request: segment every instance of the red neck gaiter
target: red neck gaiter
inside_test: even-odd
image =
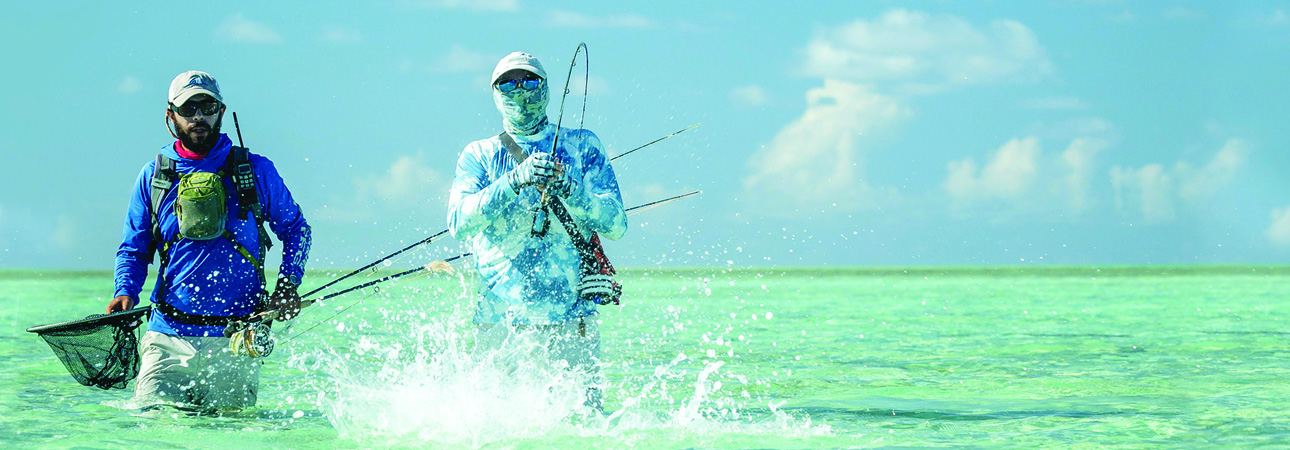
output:
[[[200,160],[205,158],[206,154],[200,154],[192,152],[186,149],[183,145],[181,141],[177,140],[175,141],[174,148],[178,155],[183,158],[193,160]]]

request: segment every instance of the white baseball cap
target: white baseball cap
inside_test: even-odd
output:
[[[535,74],[546,80],[547,75],[537,58],[527,53],[517,51],[509,54],[500,60],[493,72],[490,84],[495,84],[502,75],[511,70],[518,69],[526,70]]]
[[[221,102],[222,98],[219,87],[216,81],[210,74],[200,71],[187,71],[173,79],[169,89],[169,103],[178,106],[182,105],[193,96],[200,94],[208,95]]]

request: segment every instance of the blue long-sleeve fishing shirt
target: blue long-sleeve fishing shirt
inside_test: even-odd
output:
[[[504,176],[517,165],[498,136],[469,143],[460,155],[450,194],[448,225],[453,236],[466,243],[475,255],[481,280],[481,298],[473,321],[481,323],[506,323],[519,325],[559,323],[595,314],[595,304],[579,300],[576,289],[581,277],[579,267],[580,256],[571,238],[554,214],[548,214],[550,225],[545,237],[531,237],[530,232],[541,195],[536,186],[514,190]],[[520,147],[529,154],[545,150],[559,159],[580,186],[563,203],[585,238],[593,231],[608,239],[617,240],[627,231],[627,221],[615,175],[599,139],[590,131],[561,128],[558,149],[551,150],[556,126],[549,123],[544,130],[532,136],[513,136]]]
[[[209,316],[230,316],[251,314],[258,300],[261,287],[255,265],[245,259],[225,236],[203,241],[177,238],[179,226],[173,208],[177,189],[171,188],[160,205],[161,236],[166,241],[175,241],[169,252],[170,262],[160,282],[167,285],[164,301],[185,313]],[[297,283],[302,279],[311,243],[311,231],[300,209],[271,161],[260,155],[250,154],[259,198],[269,227],[282,243],[283,257],[279,275]],[[161,251],[161,243],[152,243],[151,182],[156,160],[145,163],[132,190],[121,242],[116,255],[115,278],[115,296],[129,295],[137,299],[146,279],[150,245]],[[226,196],[226,230],[231,231],[238,243],[262,262],[258,232],[254,216],[248,212],[246,219],[239,219],[236,191],[228,178],[224,177]],[[175,168],[180,175],[196,171],[218,172],[224,165],[233,145],[227,135],[221,135],[219,142],[202,160],[180,158],[172,145],[165,146],[160,153],[176,161]],[[223,326],[198,326],[181,323],[154,309],[148,330],[179,336],[222,336]],[[158,289],[154,288],[152,297],[155,304]]]

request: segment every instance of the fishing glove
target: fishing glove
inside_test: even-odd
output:
[[[294,318],[299,314],[301,307],[301,301],[298,291],[298,287],[285,278],[279,278],[273,293],[270,296],[267,305],[268,309],[278,311],[278,320],[290,320]]]
[[[572,175],[567,169],[568,166],[563,166],[555,176],[549,186],[548,191],[554,195],[562,199],[566,199],[579,190],[580,188],[579,178]]]
[[[540,152],[532,154],[510,172],[508,176],[511,187],[517,191],[522,188],[533,185],[547,185],[557,173],[557,163],[549,153]]]

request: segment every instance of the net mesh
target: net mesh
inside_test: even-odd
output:
[[[93,315],[81,320],[33,328],[28,330],[38,334],[47,343],[69,372],[80,384],[105,389],[124,389],[138,374],[140,363],[138,344],[138,330],[147,307],[108,315]]]

